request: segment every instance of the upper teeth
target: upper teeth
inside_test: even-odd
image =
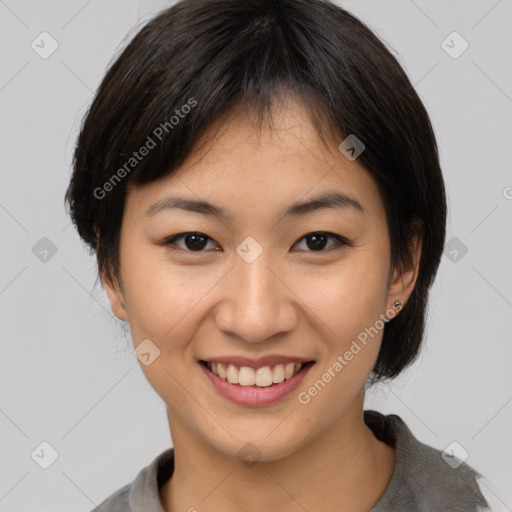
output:
[[[270,386],[274,383],[280,383],[287,379],[291,378],[295,374],[302,368],[303,364],[299,363],[277,364],[272,369],[268,366],[256,369],[244,366],[238,367],[232,364],[224,364],[212,362],[207,362],[207,367],[221,378],[233,384],[239,384],[243,386],[251,386],[255,385],[261,387],[266,387]]]

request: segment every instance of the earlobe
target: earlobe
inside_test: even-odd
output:
[[[109,301],[112,311],[116,317],[123,321],[127,321],[129,317],[125,305],[125,301],[123,293],[122,288],[117,282],[117,280],[104,276],[103,275],[101,280],[108,297]]]

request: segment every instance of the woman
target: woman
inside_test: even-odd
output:
[[[366,387],[396,376],[415,360],[423,339],[428,293],[439,266],[445,236],[446,198],[435,138],[425,109],[397,60],[365,25],[341,8],[323,0],[181,0],[145,25],[108,70],[81,128],[75,152],[73,176],[66,196],[73,221],[82,239],[96,252],[100,277],[115,315],[129,323],[135,350],[148,381],[165,402],[173,445],[139,473],[134,481],[107,498],[94,510],[152,512],[258,510],[295,511],[496,511],[480,475],[468,465],[417,440],[400,417],[362,410]]]

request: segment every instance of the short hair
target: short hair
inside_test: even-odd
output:
[[[172,174],[187,157],[198,140],[220,116],[238,106],[250,108],[259,115],[253,126],[262,127],[264,119],[271,118],[273,101],[293,96],[304,105],[322,142],[325,127],[342,140],[353,133],[366,147],[357,159],[375,179],[384,202],[390,238],[392,268],[412,263],[411,242],[415,236],[421,237],[422,251],[416,285],[401,312],[385,325],[381,347],[372,373],[377,380],[395,377],[417,357],[424,334],[429,290],[442,258],[447,210],[445,191],[434,132],[424,105],[394,55],[362,21],[329,0],[181,0],[146,22],[109,67],[82,122],[73,155],[73,173],[64,199],[81,239],[96,253],[99,277],[118,281],[120,230],[128,185],[142,185]],[[157,146],[138,160],[133,153],[150,147],[150,140]]]

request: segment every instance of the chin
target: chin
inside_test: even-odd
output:
[[[252,428],[246,424],[237,426],[224,425],[229,432],[238,432],[231,438],[223,429],[219,430],[220,438],[211,438],[211,431],[203,434],[208,434],[203,438],[212,448],[231,458],[239,460],[249,467],[258,462],[272,462],[281,460],[298,451],[306,443],[306,439],[297,439],[297,433],[289,429],[282,429],[278,426],[281,420],[273,420],[271,428],[266,420],[267,429],[253,424]]]

